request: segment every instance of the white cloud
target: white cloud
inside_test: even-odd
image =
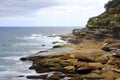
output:
[[[79,25],[85,25],[87,21],[90,17],[98,15],[104,11],[104,5],[108,0],[8,0],[1,0],[0,7],[0,16],[3,17],[7,17],[3,20],[7,19],[8,22],[10,19],[15,21],[16,20],[19,26],[19,22],[23,23],[27,25],[32,25],[30,24],[37,25],[46,26],[51,25],[49,26],[58,25],[70,25],[74,26]],[[3,19],[2,17],[1,19]]]
[[[102,1],[94,0],[93,1],[89,0],[85,1],[85,0],[84,1],[76,0],[72,1],[74,0],[61,0],[61,2],[65,4],[61,5],[59,5],[45,8],[36,10],[35,12],[31,14],[33,16],[31,17],[36,17],[38,20],[38,18],[45,22],[45,20],[47,24],[47,22],[51,22],[52,25],[57,25],[53,22],[59,22],[58,26],[59,25],[62,25],[62,24],[63,23],[64,26],[65,25],[76,25],[74,26],[79,25],[85,25],[88,19],[93,16],[97,16],[98,15],[104,11],[104,5],[106,2],[106,0],[100,0]],[[65,22],[67,23],[64,23],[63,22]],[[76,20],[76,24],[75,22]]]
[[[51,7],[59,6],[58,8],[55,9],[59,9],[57,11],[61,9],[59,8],[60,6],[63,10],[64,7],[66,10],[66,6],[75,5],[79,6],[77,7],[82,7],[84,8],[94,6],[95,9],[95,6],[100,5],[102,7],[104,6],[102,5],[108,1],[106,0],[1,0],[0,3],[0,13],[1,11],[0,15],[1,17],[4,16],[2,17],[7,16],[16,16],[17,14],[17,16],[21,15],[19,16],[24,15],[28,15],[30,12],[30,14],[37,10],[41,11],[40,10],[41,9],[42,9],[41,12],[43,9]]]
[[[17,14],[17,16],[21,15],[19,16],[24,15],[30,13],[32,13],[34,10],[46,7],[55,6],[53,5],[57,5],[60,3],[58,3],[54,0],[46,0],[48,1],[42,0],[0,0],[0,15],[1,17],[8,16],[8,17],[11,16],[16,16]]]

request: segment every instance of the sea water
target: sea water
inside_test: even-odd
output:
[[[28,61],[29,62],[24,62],[20,61],[21,56],[22,57],[31,55],[43,50],[46,50],[52,47],[54,45],[51,43],[58,41],[59,43],[63,43],[66,41],[61,40],[61,38],[57,36],[53,37],[49,37],[49,36],[53,36],[58,34],[62,34],[71,33],[72,31],[75,27],[1,27],[0,30],[0,80],[26,80],[28,79],[24,76],[35,74],[33,75],[38,74],[35,71],[31,70],[29,70],[29,68],[32,64],[32,62]]]

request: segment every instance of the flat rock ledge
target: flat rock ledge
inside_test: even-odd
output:
[[[31,67],[29,69],[35,70],[37,73],[54,72],[51,76],[45,75],[28,75],[27,78],[30,79],[35,79],[52,80],[63,80],[61,79],[68,80],[86,80],[84,79],[91,80],[118,80],[120,77],[120,59],[118,56],[114,55],[113,56],[113,52],[117,52],[115,53],[119,54],[119,40],[112,40],[108,39],[101,41],[89,41],[83,42],[78,45],[74,44],[71,44],[71,47],[75,48],[72,51],[68,52],[62,52],[57,54],[53,54],[44,56],[37,56],[25,57],[21,58],[22,61],[31,60],[33,63]],[[110,50],[111,51],[106,51],[105,47],[109,48]],[[106,45],[107,42],[110,45]],[[116,48],[115,50],[112,48]],[[117,50],[118,52],[115,51]]]

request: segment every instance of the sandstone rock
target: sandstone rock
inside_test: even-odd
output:
[[[103,80],[115,80],[115,78],[113,77],[108,77]]]
[[[103,72],[100,70],[93,70],[92,73],[101,74]]]
[[[81,40],[79,39],[68,39],[68,43],[76,44],[81,43]]]
[[[74,66],[67,66],[63,68],[65,69],[64,70],[68,72],[74,72],[75,68]]]
[[[90,55],[78,54],[79,55],[75,55],[75,58],[79,60],[77,61],[81,61],[90,62],[94,62],[95,61],[94,57],[90,56]]]
[[[98,62],[95,63],[89,63],[89,66],[92,67],[94,68],[92,69],[101,69],[103,66],[104,65]]]
[[[60,80],[60,78],[64,78],[65,77],[61,74],[63,73],[54,73],[54,74],[45,79],[46,80]]]
[[[103,55],[99,57],[95,60],[98,62],[103,63],[101,64],[106,64],[107,63],[109,59],[109,55]]]
[[[75,55],[72,54],[68,56],[72,59],[75,59]]]
[[[120,80],[120,78],[116,78],[118,79],[114,79],[116,80]]]
[[[67,80],[84,80],[76,77],[75,77]]]
[[[111,51],[110,46],[108,43],[106,43],[102,46],[102,50],[107,51]]]
[[[81,67],[76,69],[76,73],[83,74],[87,74],[94,70],[94,68],[89,66],[83,66],[85,67]]]
[[[120,69],[111,69],[114,71],[118,73],[120,73]]]

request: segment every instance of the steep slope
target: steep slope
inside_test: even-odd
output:
[[[111,29],[115,27],[119,27],[120,25],[120,0],[110,0],[106,5],[105,3],[105,7],[106,11],[100,15],[95,17],[90,18],[86,26],[89,28],[94,28],[99,29],[103,28],[101,29],[105,28],[103,29]]]

